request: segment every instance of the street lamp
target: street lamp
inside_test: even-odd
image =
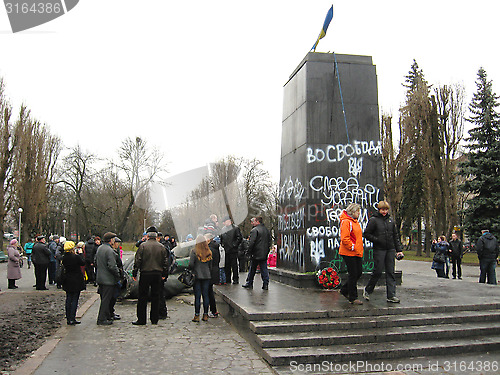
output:
[[[65,231],[66,219],[63,219],[62,223],[63,221],[63,237],[65,237]]]
[[[23,210],[22,208],[18,208],[19,216],[19,226],[18,231],[19,241],[20,246],[21,244],[21,219]]]

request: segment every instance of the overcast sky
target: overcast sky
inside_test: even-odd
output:
[[[316,0],[192,1],[138,0],[81,0],[75,8],[60,18],[30,30],[12,34],[5,9],[0,8],[0,76],[4,78],[8,95],[17,112],[22,101],[30,108],[34,117],[43,122],[70,148],[78,143],[86,150],[107,158],[116,151],[125,137],[141,136],[164,151],[172,175],[199,167],[229,154],[261,159],[274,178],[279,178],[283,86],[292,72],[314,44],[332,1]],[[334,16],[326,37],[320,41],[317,51],[372,56],[377,69],[380,111],[396,111],[404,98],[404,91],[401,85],[415,57],[431,84],[462,82],[466,86],[468,103],[473,93],[478,69],[483,66],[494,83],[495,93],[500,93],[500,69],[498,47],[498,18],[500,2],[491,0],[457,1],[346,0],[333,2]]]

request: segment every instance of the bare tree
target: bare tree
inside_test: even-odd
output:
[[[54,168],[61,150],[60,139],[50,133],[46,126],[31,118],[30,111],[22,105],[17,123],[19,138],[18,145],[13,162],[16,176],[16,201],[23,209],[24,236],[30,233],[40,233],[47,229],[48,204],[50,187],[52,183]]]
[[[124,173],[127,188],[128,202],[127,207],[121,216],[121,220],[118,229],[118,233],[123,233],[132,212],[133,207],[140,192],[145,190],[151,182],[163,172],[166,171],[163,161],[163,155],[155,148],[150,149],[146,141],[139,137],[134,138],[126,138],[119,150],[120,163],[117,167]]]
[[[463,138],[464,124],[464,95],[465,91],[463,85],[456,84],[454,85],[445,85],[437,88],[436,92],[440,129],[442,136],[442,146],[443,180],[443,195],[445,198],[445,204],[446,220],[444,229],[447,235],[451,235],[454,226],[460,222],[458,214],[459,207],[457,185],[457,160],[460,154],[459,150],[460,144]]]
[[[88,207],[91,203],[91,199],[85,199],[85,193],[89,196],[91,188],[90,184],[93,173],[93,164],[97,161],[97,157],[91,153],[83,151],[79,144],[72,149],[70,154],[64,158],[63,162],[59,170],[60,178],[56,183],[64,184],[70,191],[73,198],[73,206],[75,226],[78,234],[91,235]]]
[[[13,196],[12,191],[14,177],[12,173],[12,161],[17,143],[16,130],[11,122],[12,108],[5,95],[5,87],[3,78],[0,78],[0,228],[3,236],[3,229],[6,216],[12,205],[12,200]],[[3,248],[3,240],[1,245]]]

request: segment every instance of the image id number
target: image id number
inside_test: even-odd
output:
[[[499,368],[498,361],[445,361],[443,367],[445,371],[459,371],[463,372],[468,371],[474,372],[476,371],[493,372],[497,372]]]
[[[32,4],[24,3],[9,3],[9,2],[4,5],[6,5],[7,13],[9,14],[13,13],[18,14],[26,14],[30,13],[37,14],[58,14],[64,11],[59,3],[52,4],[54,3],[45,3],[41,2]]]

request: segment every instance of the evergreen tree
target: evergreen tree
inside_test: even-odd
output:
[[[475,239],[481,234],[480,230],[486,228],[495,233],[500,235],[500,117],[496,109],[499,105],[497,96],[492,89],[492,81],[488,81],[486,71],[481,67],[478,72],[478,77],[476,82],[477,90],[469,107],[471,115],[467,120],[474,125],[469,132],[466,159],[460,166],[460,173],[467,179],[460,189],[473,194],[473,198],[469,200],[465,212],[466,219],[464,225],[466,231],[471,239]]]

